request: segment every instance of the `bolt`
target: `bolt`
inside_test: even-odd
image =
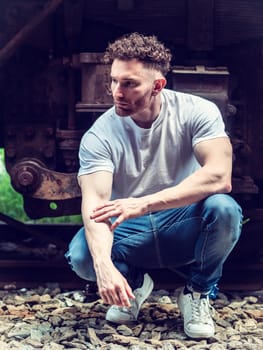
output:
[[[40,183],[41,179],[41,175],[38,170],[34,164],[30,164],[26,162],[23,162],[16,164],[13,170],[11,175],[12,183],[15,189],[19,192],[25,194],[31,193],[35,191],[38,187]]]
[[[34,177],[31,171],[25,167],[22,171],[22,172],[17,175],[17,179],[20,184],[20,185],[25,186],[33,185],[32,184],[34,180]]]
[[[30,126],[29,126],[25,128],[25,133],[26,137],[33,137],[35,132],[34,128]]]
[[[16,155],[16,151],[14,147],[7,147],[5,150],[5,154],[7,158],[14,158]]]
[[[237,112],[237,108],[233,105],[231,104],[227,104],[226,110],[227,110],[226,112],[227,116],[232,117],[230,116],[234,116]]]
[[[53,128],[49,127],[48,126],[45,130],[46,136],[49,137],[53,136],[54,132]]]
[[[65,165],[68,167],[72,165],[72,161],[69,159],[65,159]]]
[[[45,158],[52,158],[54,155],[53,149],[49,147],[47,147],[43,150],[43,154]]]

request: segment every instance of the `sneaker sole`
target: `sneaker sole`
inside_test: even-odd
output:
[[[121,319],[121,316],[119,319],[114,317],[115,318],[111,318],[108,314],[108,312],[107,311],[105,319],[110,322],[118,324],[128,324],[136,322],[141,307],[145,300],[148,298],[152,291],[154,286],[153,281],[149,275],[147,274],[145,274],[143,287],[139,288],[144,292],[141,294],[145,294],[144,298],[138,303],[138,310],[137,314],[134,315],[134,320],[127,320]]]
[[[214,336],[215,332],[205,333],[194,333],[188,332],[188,330],[184,328],[184,332],[187,336],[191,338],[196,339],[202,338],[202,339],[206,338],[210,338]],[[183,320],[184,320],[183,311],[183,307],[180,300],[180,298],[179,296],[177,303]]]
[[[188,332],[185,328],[184,330],[185,334],[189,337],[193,339],[207,339],[213,337],[215,333],[214,332],[212,333],[194,333]]]

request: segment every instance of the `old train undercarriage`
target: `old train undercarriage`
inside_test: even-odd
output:
[[[98,116],[112,104],[108,80],[108,67],[101,63],[101,55],[108,42],[125,33],[133,31],[157,35],[171,50],[174,56],[173,68],[168,77],[168,88],[194,93],[210,99],[217,103],[223,114],[234,148],[233,180],[233,194],[257,220],[263,220],[263,169],[261,165],[263,149],[263,96],[263,4],[261,0],[186,0],[182,1],[168,0],[159,1],[155,0],[99,0],[95,2],[80,0],[3,0],[0,4],[0,147],[5,148],[5,163],[14,188],[24,196],[24,208],[29,217],[36,218],[76,214],[80,213],[80,202],[81,196],[76,177],[78,166],[78,150],[80,138]]]

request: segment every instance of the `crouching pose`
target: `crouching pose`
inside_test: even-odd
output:
[[[221,277],[223,264],[239,239],[242,216],[240,207],[229,194],[231,188],[232,148],[226,132],[221,114],[215,104],[199,97],[166,89],[166,75],[170,67],[171,53],[155,36],[144,36],[134,32],[109,44],[105,54],[105,62],[111,64],[111,89],[115,105],[101,115],[83,136],[79,150],[80,166],[78,177],[82,193],[82,214],[84,225],[73,239],[66,254],[74,271],[83,279],[97,282],[99,294],[105,303],[110,304],[106,317],[108,321],[119,323],[136,321],[141,305],[153,290],[153,281],[146,271],[153,268],[172,268],[189,264],[189,278],[178,299],[178,304],[184,320],[184,331],[190,338],[206,338],[214,335],[214,325],[210,313],[208,294]]]

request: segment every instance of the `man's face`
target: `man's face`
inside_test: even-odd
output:
[[[111,87],[116,113],[120,116],[131,116],[136,115],[148,110],[153,102],[153,93],[155,82],[155,78],[156,72],[150,69],[145,68],[142,63],[135,59],[126,61],[115,59],[112,64],[111,71]]]

